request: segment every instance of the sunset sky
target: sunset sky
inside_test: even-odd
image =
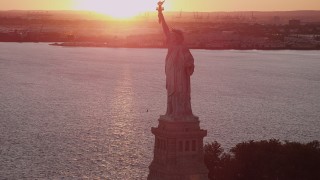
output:
[[[90,10],[112,14],[126,13],[128,15],[143,11],[154,11],[157,0],[0,0],[0,9],[3,10]],[[282,11],[289,10],[320,10],[320,0],[168,0],[165,4],[166,10],[171,11],[247,11],[273,11],[278,10]]]

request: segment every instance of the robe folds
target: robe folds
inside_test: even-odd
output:
[[[168,52],[166,57],[165,66],[166,81],[167,97],[168,95],[167,104],[167,111],[166,115],[174,117],[179,117],[190,116],[192,115],[191,104],[191,98],[190,94],[191,92],[190,81],[190,77],[194,71],[194,59],[190,51],[187,47],[182,44],[176,44],[169,41],[168,44]]]

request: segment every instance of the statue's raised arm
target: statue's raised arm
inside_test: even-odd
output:
[[[164,33],[168,39],[170,31],[168,26],[166,22],[162,12],[165,9],[162,6],[165,1],[160,1],[159,0],[157,9],[158,11],[159,23],[163,25],[162,26]]]

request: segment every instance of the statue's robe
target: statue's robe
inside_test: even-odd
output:
[[[166,58],[165,66],[166,80],[166,86],[168,98],[167,103],[167,111],[166,115],[173,117],[179,117],[192,116],[191,103],[191,99],[190,95],[191,91],[190,82],[190,77],[194,70],[194,59],[190,51],[187,47],[182,44],[178,44],[172,40],[174,35],[171,31],[168,38],[168,52]]]

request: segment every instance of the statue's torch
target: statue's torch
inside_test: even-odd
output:
[[[158,12],[158,14],[161,14],[164,9],[164,7],[162,7],[162,6],[165,1],[166,0],[162,1],[159,1],[158,3],[158,7],[156,9]],[[159,17],[159,24],[161,24],[161,20]]]

